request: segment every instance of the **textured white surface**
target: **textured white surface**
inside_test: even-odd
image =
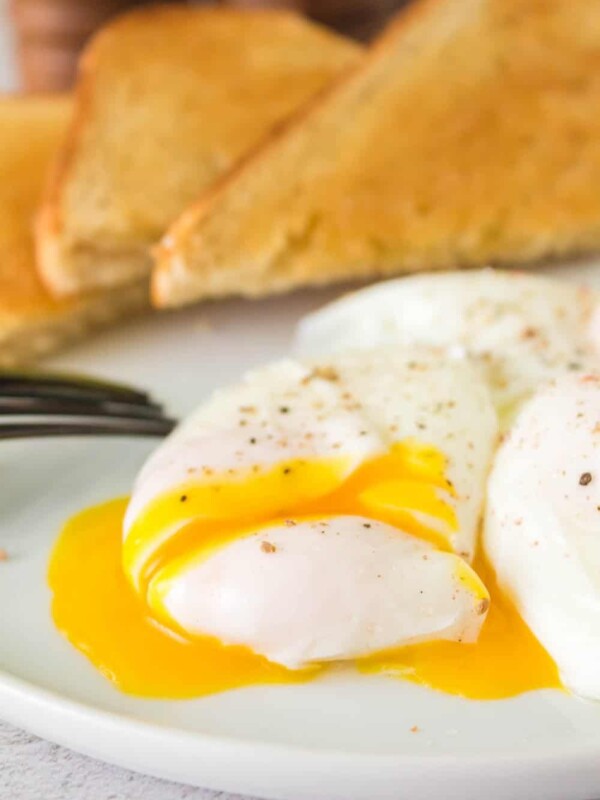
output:
[[[136,774],[129,771],[106,765],[44,741],[0,722],[0,800],[97,800],[218,800],[236,800],[236,796],[189,787]]]

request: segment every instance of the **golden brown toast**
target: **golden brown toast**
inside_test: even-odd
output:
[[[66,342],[75,340],[91,329],[147,305],[147,289],[145,285],[128,286],[117,292],[104,292],[71,301],[57,302],[48,296],[36,272],[33,235],[33,221],[41,196],[49,163],[65,131],[72,109],[71,98],[38,96],[0,96],[0,253],[0,366],[20,364],[50,352]]]
[[[273,127],[361,57],[359,46],[290,12],[273,10],[253,11],[222,8],[169,5],[148,7],[126,14],[99,33],[83,56],[78,87],[75,117],[67,143],[60,156],[38,225],[38,248],[42,276],[53,294],[66,295],[99,286],[112,286],[148,274],[152,263],[150,250],[173,220],[208,186]]]
[[[229,294],[261,295],[305,285],[403,272],[497,263],[520,263],[600,248],[600,2],[588,0],[418,0],[394,20],[359,66],[299,115],[174,224],[159,246],[153,280],[153,300],[161,307]]]

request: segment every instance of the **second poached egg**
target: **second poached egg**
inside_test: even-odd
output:
[[[506,428],[520,404],[540,386],[559,374],[587,371],[597,363],[600,352],[600,301],[596,292],[582,286],[537,275],[489,269],[416,275],[382,282],[345,296],[303,319],[297,329],[296,350],[303,356],[313,356],[396,343],[401,347],[432,346],[441,348],[453,359],[469,358],[488,384]]]
[[[600,485],[600,375],[564,376],[539,392],[525,405],[497,455],[489,483],[486,521],[484,529],[484,547],[502,588],[509,594],[523,618],[559,666],[563,682],[577,694],[600,699]]]

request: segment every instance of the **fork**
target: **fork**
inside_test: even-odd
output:
[[[147,393],[125,385],[80,376],[55,373],[2,370],[0,374],[0,440],[37,437],[85,435],[166,436],[173,428],[176,422],[164,414],[162,407],[151,399]]]

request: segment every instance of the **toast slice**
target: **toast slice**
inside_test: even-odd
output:
[[[77,339],[90,330],[148,305],[146,284],[139,283],[117,291],[103,292],[69,301],[56,301],[50,298],[37,275],[34,252],[33,221],[41,196],[49,163],[66,129],[72,110],[71,98],[37,96],[0,96],[0,253],[0,367],[22,364],[49,353],[66,343]]]
[[[362,63],[204,197],[172,226],[157,251],[152,296],[157,306],[173,306],[228,294],[261,295],[300,286],[395,273],[496,263],[520,263],[600,248],[600,3],[593,0],[418,0],[394,19]]]
[[[77,94],[76,114],[67,143],[60,156],[38,225],[38,247],[41,273],[49,289],[58,296],[120,284],[149,273],[152,263],[149,247],[157,242],[171,222],[209,185],[272,128],[360,57],[361,47],[290,12],[273,10],[253,11],[222,8],[169,5],[149,6],[126,14],[99,33],[83,56]]]

